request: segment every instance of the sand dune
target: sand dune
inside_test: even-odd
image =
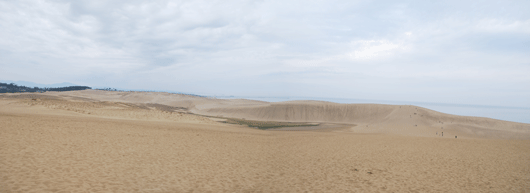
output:
[[[520,139],[530,139],[530,124],[512,122],[479,117],[457,116],[438,112],[417,106],[405,105],[359,104],[342,104],[318,101],[294,101],[273,103],[243,99],[229,100],[217,99],[165,93],[131,92],[114,92],[90,90],[64,93],[54,92],[45,93],[49,95],[66,95],[86,98],[94,100],[133,103],[154,103],[183,108],[188,112],[203,115],[225,117],[243,118],[251,120],[270,121],[311,122],[336,123],[345,123],[355,125],[349,131],[365,133],[388,133],[413,136],[441,136],[444,132],[444,137],[485,138]]]
[[[226,107],[206,109],[194,112],[214,116],[234,117],[255,120],[278,121],[314,122],[348,123],[357,125],[356,127],[352,127],[352,131],[371,133],[388,133],[408,135],[434,136],[438,133],[444,132],[446,136],[452,136],[459,135],[463,137],[496,138],[507,138],[530,139],[530,124],[519,123],[492,119],[488,118],[459,116],[446,114],[415,106],[405,105],[358,104],[340,104],[327,102],[309,101],[292,101],[288,102],[275,103],[245,107]]]
[[[88,91],[34,94],[0,94],[0,192],[526,192],[530,191],[530,141],[526,139],[529,125],[484,118],[453,116],[418,107],[368,104],[347,105],[313,101],[299,101],[274,103],[246,100],[223,100],[162,93],[129,93],[94,91]],[[259,130],[240,125],[223,124],[198,114],[264,120],[306,122],[320,122],[328,124],[341,124],[346,128],[323,130],[316,132],[304,130],[292,131]],[[446,133],[445,137],[437,136],[438,127]],[[458,140],[448,134],[458,134]]]

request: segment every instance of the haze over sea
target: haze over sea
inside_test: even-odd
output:
[[[260,97],[238,96],[216,96],[216,98],[223,99],[231,99],[238,98],[271,102],[277,102],[299,100],[313,100],[324,101],[347,104],[350,103],[370,103],[379,104],[402,105],[413,105],[422,107],[444,113],[466,116],[484,117],[508,121],[526,123],[530,123],[530,107],[520,107],[498,106],[463,104],[433,103],[425,102],[403,101],[370,100],[366,99],[356,99],[334,98],[304,97]]]

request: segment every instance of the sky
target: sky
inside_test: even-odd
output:
[[[72,1],[30,0],[0,0],[0,80],[27,81],[45,84],[68,82],[80,85],[138,90],[163,90],[213,96],[232,95],[239,96],[352,98],[361,99],[530,107],[530,1],[358,1],[354,0],[298,1],[285,0],[279,1],[210,0],[206,1],[118,1],[80,0]]]

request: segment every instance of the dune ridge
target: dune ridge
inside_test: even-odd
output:
[[[252,107],[220,108],[213,108],[195,112],[203,114],[214,116],[234,117],[254,120],[275,121],[316,122],[348,123],[363,126],[368,126],[372,125],[377,128],[374,132],[386,132],[380,128],[410,127],[419,130],[428,130],[436,132],[448,131],[470,137],[474,135],[480,137],[522,138],[527,139],[526,135],[530,134],[530,124],[505,121],[488,118],[451,115],[416,106],[406,105],[359,104],[340,104],[327,102],[313,101],[289,101],[291,102],[274,103]],[[365,128],[365,132],[371,131]],[[496,137],[495,134],[501,134]]]
[[[357,126],[351,128],[349,132],[370,133],[385,133],[416,136],[441,136],[443,131],[444,136],[458,136],[467,138],[530,139],[530,124],[498,120],[489,118],[452,115],[416,106],[408,105],[360,104],[343,104],[321,101],[292,101],[272,103],[268,102],[242,99],[219,99],[167,93],[135,92],[123,92],[88,90],[67,92],[47,92],[45,95],[78,97],[100,101],[107,101],[131,103],[159,104],[186,109],[186,112],[202,115],[222,117],[228,117],[262,121],[311,122],[352,124]]]

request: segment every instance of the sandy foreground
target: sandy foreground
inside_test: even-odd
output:
[[[444,114],[417,107],[374,105],[349,106],[311,101],[272,104],[258,101],[209,99],[159,93],[128,93],[92,91],[33,94],[0,94],[0,192],[385,192],[530,192],[530,125],[483,118],[462,117]],[[201,115],[275,121],[308,121],[343,125],[324,129],[287,131],[281,130],[260,130],[241,125],[226,124]]]

